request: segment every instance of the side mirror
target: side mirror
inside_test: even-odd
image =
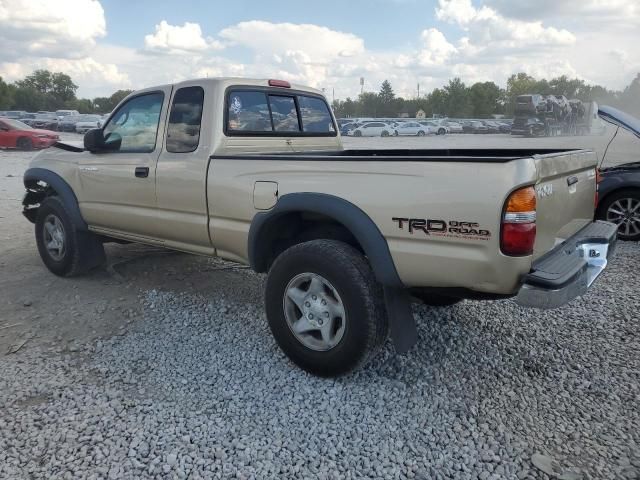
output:
[[[92,152],[99,152],[104,150],[104,139],[102,130],[98,129],[92,129],[87,131],[84,137],[84,146],[85,150]]]
[[[90,129],[84,136],[84,149],[93,153],[112,151],[117,151],[121,148],[122,137],[116,133],[111,133],[105,138],[102,129]]]

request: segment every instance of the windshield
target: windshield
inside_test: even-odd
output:
[[[22,130],[28,130],[33,128],[30,126],[18,120],[13,119],[3,118],[2,121],[13,129]]]

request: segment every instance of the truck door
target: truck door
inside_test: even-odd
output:
[[[106,144],[112,144],[109,151],[99,153],[83,152],[78,166],[80,183],[79,202],[81,212],[86,222],[97,231],[113,232],[146,239],[157,238],[158,224],[156,214],[155,176],[157,159],[162,149],[166,113],[171,91],[170,86],[140,93],[124,102],[110,118],[103,129]]]
[[[161,154],[156,168],[156,187],[158,223],[159,234],[167,246],[204,253],[213,253],[208,227],[206,185],[210,148],[208,143],[212,133],[201,135],[201,125],[212,125],[214,108],[212,95],[205,96],[205,91],[201,85],[184,83],[174,91],[169,110],[165,148]]]

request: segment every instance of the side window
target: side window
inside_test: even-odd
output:
[[[199,141],[203,108],[204,90],[198,86],[180,88],[175,94],[170,112],[167,134],[166,146],[167,152],[178,153],[186,153],[195,151],[199,145]]]
[[[118,109],[104,129],[105,144],[110,145],[112,151],[149,153],[155,149],[160,114],[164,98],[163,93],[158,92],[136,96],[128,101]]]
[[[300,130],[295,100],[293,97],[283,96],[269,95],[269,100],[273,122],[274,130],[278,132],[299,132]]]
[[[335,129],[332,118],[327,105],[322,99],[305,96],[298,96],[298,100],[303,129],[304,132],[327,133],[335,132]]]
[[[265,93],[254,91],[240,91],[231,93],[228,103],[228,122],[227,127],[229,131],[268,132],[272,131],[271,119],[267,102],[267,97]]]

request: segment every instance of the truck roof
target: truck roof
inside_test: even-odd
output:
[[[240,77],[214,77],[212,78],[198,78],[181,81],[172,84],[158,85],[138,90],[134,93],[153,90],[164,87],[171,86],[178,88],[184,86],[197,84],[211,87],[225,89],[231,86],[241,85],[246,86],[275,87],[273,85],[269,85],[269,81],[275,79],[255,79]],[[322,91],[308,86],[294,83],[290,83],[290,88],[280,87],[284,90],[293,90],[304,91],[320,95],[324,95]]]

